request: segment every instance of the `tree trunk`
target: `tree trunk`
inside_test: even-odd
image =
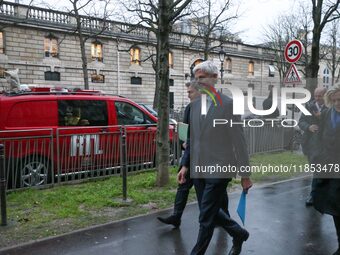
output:
[[[157,70],[159,70],[159,53],[161,49],[160,48],[159,37],[157,37],[157,41],[156,60],[155,67],[154,69],[156,74],[155,77],[155,90],[154,95],[153,108],[157,110],[158,110],[159,106],[158,104],[159,92],[159,75],[157,75]]]
[[[77,24],[77,29],[80,46],[81,51],[82,67],[84,82],[84,89],[89,89],[89,82],[88,75],[87,62],[86,49],[85,44],[86,40],[84,38],[82,29],[80,16],[78,11],[77,2],[78,1],[74,1],[73,4],[74,11]]]
[[[313,8],[313,14],[312,12],[314,26],[313,27],[313,36],[312,41],[311,56],[310,61],[307,65],[306,70],[306,85],[307,89],[311,92],[312,96],[314,93],[314,91],[318,84],[317,77],[318,77],[319,63],[319,52],[320,44],[321,30],[320,23],[321,25],[321,21],[322,1],[320,4],[318,0],[318,5]]]
[[[83,37],[81,33],[82,32],[79,32],[79,36],[81,52],[82,63],[82,67],[84,82],[84,89],[88,90],[89,88],[88,70],[87,67],[87,58],[86,53],[85,42]]]
[[[207,59],[208,61],[209,55],[210,42],[208,36],[205,36],[204,43],[204,58],[205,62]]]
[[[158,114],[157,137],[157,172],[157,185],[162,186],[166,185],[169,181],[169,173],[168,169],[169,155],[170,152],[169,147],[169,67],[168,63],[169,47],[169,36],[171,29],[170,19],[169,14],[171,11],[169,7],[172,1],[166,0],[159,0],[159,27],[158,25],[159,33],[159,70],[157,75],[159,76],[159,90],[158,107],[159,105]]]
[[[318,85],[318,78],[319,62],[319,58],[320,32],[318,28],[319,27],[314,27],[313,32],[313,38],[311,52],[311,58],[306,68],[306,82],[307,88],[312,94],[313,95],[315,89]]]

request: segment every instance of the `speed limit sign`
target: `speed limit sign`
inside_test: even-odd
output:
[[[302,54],[302,43],[298,40],[296,40],[294,39],[287,44],[285,48],[285,53],[284,51],[286,61],[290,62],[288,63],[293,63],[297,62],[300,58]]]

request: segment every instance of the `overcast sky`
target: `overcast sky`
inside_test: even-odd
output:
[[[246,43],[251,44],[256,44],[264,42],[262,38],[263,31],[265,27],[272,23],[280,14],[287,14],[291,13],[294,9],[298,7],[298,2],[308,1],[306,0],[232,0],[233,3],[239,3],[239,12],[241,15],[233,27],[232,32],[236,32],[243,31],[240,35],[241,39]],[[69,4],[69,0],[34,0],[34,3],[38,3],[44,1],[48,3],[52,6],[55,6],[58,10],[64,6]],[[20,3],[27,4],[31,1],[28,0],[19,0]],[[111,0],[113,2],[119,0]],[[13,2],[15,0],[10,0]]]
[[[240,36],[243,41],[250,44],[255,44],[263,42],[262,36],[264,28],[271,23],[280,15],[293,13],[291,11],[298,7],[297,0],[242,0],[240,8],[242,15],[238,20],[236,24],[233,32],[240,31],[245,31]],[[302,2],[301,0],[298,1]]]

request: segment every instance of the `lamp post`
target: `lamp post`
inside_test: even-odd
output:
[[[221,50],[219,52],[219,58],[221,63],[221,67],[220,71],[221,75],[221,84],[223,84],[224,83],[223,78],[223,73],[224,71],[223,66],[226,54],[224,50],[223,51],[223,46],[221,46]]]

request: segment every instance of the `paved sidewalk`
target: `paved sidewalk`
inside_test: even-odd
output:
[[[337,241],[332,218],[328,215],[321,215],[312,208],[305,208],[305,201],[310,189],[310,179],[299,179],[291,181],[279,183],[252,189],[247,197],[247,206],[246,227],[250,233],[250,237],[244,246],[242,254],[263,255],[330,255],[337,249]],[[198,231],[198,209],[197,204],[191,204],[186,208],[180,229],[174,229],[159,222],[155,217],[168,215],[171,211],[164,211],[159,213],[138,217],[115,223],[108,224],[80,231],[43,241],[21,246],[8,250],[0,250],[0,254],[23,255],[29,254],[40,255],[46,254],[51,255],[61,254],[66,255],[166,255],[174,254],[179,255],[188,255],[196,240]],[[227,254],[231,247],[232,240],[222,229],[216,228],[213,238],[208,248],[207,255],[220,255]],[[240,222],[235,212],[240,193],[232,193],[230,197],[230,211],[233,218]]]

